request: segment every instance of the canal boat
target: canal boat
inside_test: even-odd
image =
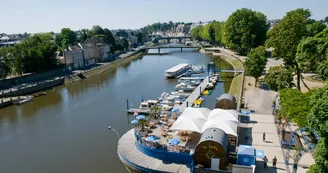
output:
[[[186,63],[182,63],[182,64],[177,65],[165,71],[165,76],[168,78],[176,78],[187,71],[193,67],[191,65]]]
[[[19,99],[19,98],[15,101],[13,101],[13,104],[20,105],[28,102],[32,100],[33,98],[33,96],[28,96],[24,99]]]
[[[139,109],[150,109],[158,104],[158,100],[147,100],[149,101],[145,101],[141,103],[140,104]]]
[[[178,83],[180,84],[176,85],[175,89],[178,90],[188,91],[192,91],[196,88],[195,87],[184,83]]]

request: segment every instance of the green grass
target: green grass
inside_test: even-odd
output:
[[[229,92],[231,94],[235,97],[238,105],[237,106],[239,109],[241,102],[241,98],[243,87],[244,73],[239,73],[241,74],[235,73],[235,76],[232,81],[231,84]],[[235,70],[244,70],[243,64],[237,59],[233,57],[228,57],[231,64]]]

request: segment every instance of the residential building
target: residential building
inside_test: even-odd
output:
[[[106,43],[100,38],[96,37],[92,37],[94,38],[90,38],[86,39],[83,43],[79,43],[79,45],[83,50],[84,51],[85,65],[91,65],[95,63],[101,62],[109,58],[110,50],[110,46]]]
[[[77,69],[83,68],[85,65],[84,53],[83,49],[82,49],[78,46],[71,46],[70,45],[69,50],[64,51],[64,60],[65,58],[66,69],[70,71]]]

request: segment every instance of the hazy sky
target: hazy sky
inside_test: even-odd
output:
[[[287,11],[298,8],[309,8],[312,12],[313,18],[319,20],[328,15],[328,0],[232,0],[138,0],[1,0],[0,4],[1,8],[1,18],[0,33],[46,32],[51,31],[58,32],[61,28],[66,27],[76,30],[83,28],[90,28],[94,25],[98,25],[111,29],[126,28],[135,29],[157,22],[167,22],[171,20],[174,22],[180,21],[187,22],[193,22],[215,20],[223,21],[227,19],[229,15],[237,9],[247,7],[262,12],[270,19],[282,18]]]

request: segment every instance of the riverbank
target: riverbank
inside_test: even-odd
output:
[[[217,48],[217,50],[214,50],[214,49],[209,52],[203,49],[200,50],[201,53],[210,54],[211,54],[214,56],[220,56],[222,60],[226,61],[227,62],[232,65],[234,70],[240,70],[244,71],[243,59],[242,59],[235,55],[230,51],[226,49],[222,48]],[[233,95],[236,99],[237,104],[237,108],[240,109],[242,101],[243,92],[245,76],[244,73],[241,73],[235,72],[235,74],[230,87],[229,93]]]
[[[79,73],[72,75],[66,76],[65,79],[65,84],[77,81],[82,79],[83,77],[81,79],[81,75],[85,77],[86,78],[92,77],[92,76],[100,74],[107,71],[113,70],[117,68],[122,65],[125,65],[138,58],[143,57],[141,56],[145,53],[140,52],[139,53],[133,54],[127,57],[122,58],[117,60],[113,62],[107,63],[101,63],[99,64],[100,66],[95,67],[91,69],[82,71]]]

